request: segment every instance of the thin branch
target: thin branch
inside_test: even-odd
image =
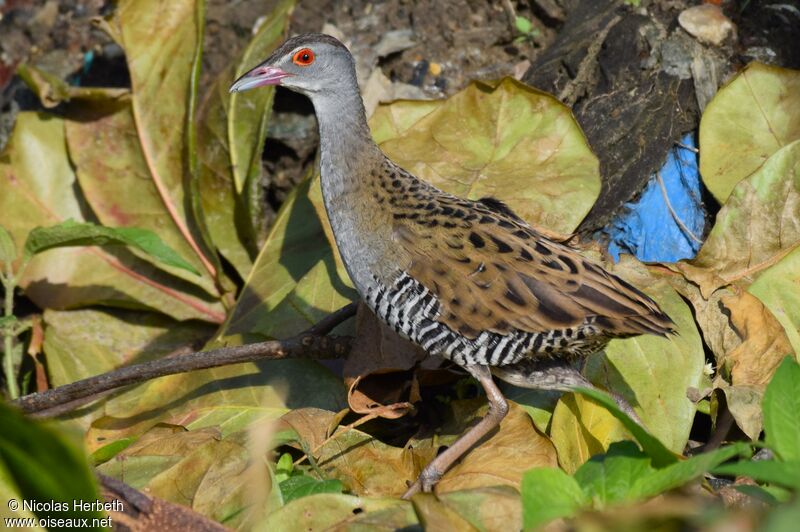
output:
[[[662,178],[660,172],[656,172],[656,178],[661,190],[662,195],[669,212],[676,223],[686,236],[697,243],[702,245],[703,241],[699,238],[688,228],[675,211],[672,206],[664,183]]]
[[[39,393],[29,394],[12,402],[26,413],[43,413],[57,407],[121,387],[140,383],[163,376],[253,361],[293,358],[332,359],[343,357],[349,351],[352,341],[351,337],[324,336],[344,321],[355,315],[357,304],[351,303],[328,316],[304,332],[285,340],[268,341],[247,345],[221,348],[151,361],[121,368]],[[58,413],[64,413],[63,408],[57,408]]]

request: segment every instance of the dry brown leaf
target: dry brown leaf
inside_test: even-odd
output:
[[[737,286],[729,286],[712,291],[705,298],[700,287],[680,277],[674,277],[670,282],[694,307],[697,322],[703,332],[704,340],[714,354],[718,371],[713,383],[713,388],[725,394],[726,403],[738,426],[751,438],[757,438],[762,428],[762,417],[760,404],[764,389],[781,360],[793,350],[785,330],[772,313],[759,299]]]
[[[413,405],[408,401],[395,402],[388,404],[383,404],[376,402],[363,392],[357,389],[358,385],[362,382],[362,377],[357,377],[352,383],[349,389],[348,396],[348,403],[353,412],[361,414],[389,419],[396,419],[402,417],[414,409]]]
[[[338,423],[339,419],[336,413],[326,410],[315,408],[299,408],[291,411],[282,416],[280,423],[295,430],[301,439],[312,449],[316,448],[326,440],[331,431],[331,426]],[[277,430],[281,430],[279,425]]]
[[[435,451],[432,447],[402,448],[391,446],[359,430],[341,428],[332,439],[321,447],[317,456],[318,464],[326,477],[339,479],[352,493],[363,496],[388,496],[399,497],[407,488],[407,482],[414,480],[425,465],[435,457]]]
[[[400,336],[384,323],[379,320],[364,304],[360,302],[356,322],[356,338],[343,370],[345,383],[349,385],[348,402],[352,410],[357,413],[391,419],[402,417],[413,410],[412,402],[419,398],[418,384],[413,368],[427,356],[425,352]]]
[[[444,476],[436,487],[436,493],[442,493],[465,489],[504,485],[512,486],[518,489],[524,472],[535,467],[557,467],[556,450],[548,438],[537,431],[530,417],[523,408],[512,402],[508,413],[497,430],[470,451],[453,467]],[[485,407],[468,412],[479,402],[483,403],[483,399],[453,402],[456,423],[461,424],[472,418],[484,415],[486,411]],[[466,407],[466,412],[460,411],[462,407]]]
[[[729,367],[733,385],[766,385],[782,360],[793,351],[791,345],[781,325],[769,310],[763,305],[759,299],[747,292],[742,291],[737,294],[723,297],[719,301],[730,313],[731,325],[742,338],[742,343],[717,361]]]
[[[419,493],[412,498],[412,503],[422,526],[427,530],[441,530],[465,532],[472,532],[477,530],[457,512],[447,506],[435,495],[431,493]]]

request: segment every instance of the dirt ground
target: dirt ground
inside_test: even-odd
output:
[[[565,22],[580,4],[580,0],[383,0],[300,0],[291,17],[289,32],[326,31],[343,36],[356,56],[362,79],[378,68],[399,97],[434,98],[450,95],[474,79],[488,79],[511,75],[520,78],[567,26]],[[0,148],[4,146],[19,109],[38,109],[38,103],[15,74],[17,66],[27,62],[77,84],[103,86],[126,86],[129,82],[122,50],[106,35],[91,24],[91,18],[108,14],[113,8],[113,2],[102,0],[0,0]],[[789,67],[800,67],[800,47],[796,46],[796,36],[800,31],[800,0],[777,1],[723,1],[724,10],[739,28],[730,58],[732,70],[754,59]],[[304,98],[282,91],[276,97],[275,112],[264,157],[266,195],[272,209],[277,209],[285,196],[314,161],[316,129],[311,106]],[[206,85],[246,43],[256,22],[270,10],[277,0],[207,1],[207,25],[202,82]],[[675,12],[699,2],[675,0],[643,1],[652,11]],[[520,35],[514,24],[515,15],[530,19],[533,31],[526,37]]]

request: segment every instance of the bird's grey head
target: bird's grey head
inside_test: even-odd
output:
[[[353,59],[347,48],[338,40],[328,35],[323,34],[307,33],[290,38],[274,51],[266,60],[243,75],[229,87],[231,92],[243,91],[267,85],[280,85],[313,98],[317,95],[334,94],[341,93],[342,88],[352,88],[355,83],[355,68]]]

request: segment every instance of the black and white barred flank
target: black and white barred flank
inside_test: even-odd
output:
[[[495,366],[503,366],[515,363],[527,356],[564,354],[570,356],[587,355],[600,349],[607,340],[600,338],[590,321],[575,329],[557,330],[540,333],[518,331],[508,334],[500,334],[484,330],[475,338],[464,337],[436,319],[441,311],[436,296],[403,271],[390,287],[377,282],[366,293],[365,301],[376,314],[399,334],[418,344],[430,354],[442,356],[460,365],[477,364]]]

